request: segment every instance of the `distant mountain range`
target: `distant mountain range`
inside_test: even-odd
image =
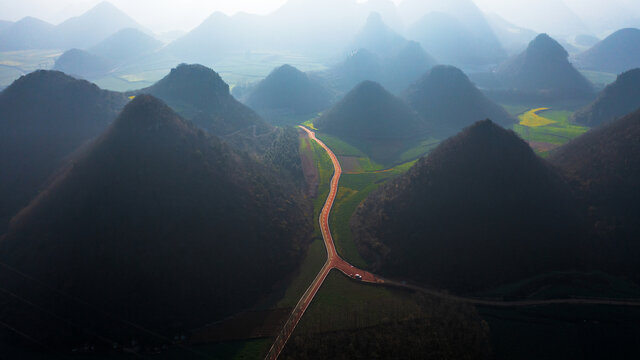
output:
[[[137,29],[132,28],[128,28],[119,31],[87,50],[74,49],[68,50],[55,61],[54,69],[76,76],[89,79],[98,79],[107,76],[107,74],[118,66],[132,63],[146,55],[150,55],[163,46],[163,43]]]
[[[509,55],[518,54],[525,50],[527,46],[538,34],[538,33],[532,30],[520,27],[511,23],[494,13],[486,14],[487,21],[498,39]]]
[[[572,121],[589,126],[598,126],[606,122],[623,116],[640,109],[640,69],[634,69],[621,74],[617,78],[615,82],[609,85],[600,93],[595,101],[587,106],[579,110],[572,115]]]
[[[399,7],[399,11],[405,21],[408,37],[421,43],[427,52],[435,57],[440,63],[457,66],[467,70],[473,70],[477,71],[489,65],[499,63],[506,58],[506,54],[485,16],[473,2],[469,0],[436,1],[408,0],[402,2]]]
[[[27,17],[15,23],[5,27],[0,34],[0,51],[8,51],[38,49],[67,49],[76,48],[85,49],[98,43],[119,30],[126,28],[133,28],[142,29],[142,27],[127,15],[108,2],[102,2],[78,17],[71,18],[56,26],[34,18]]]
[[[125,28],[115,33],[88,49],[88,51],[119,64],[128,62],[145,55],[150,54],[159,49],[163,46],[163,42],[160,41],[140,30],[135,28]]]
[[[378,82],[390,91],[397,94],[403,91],[438,62],[426,52],[419,43],[407,40],[385,24],[379,14],[373,12],[368,18],[366,24],[354,38],[348,48],[351,52],[344,60],[318,75],[326,81],[328,87],[335,89],[339,93],[346,93],[363,81],[371,81]]]
[[[635,28],[628,28],[617,31],[598,43],[590,49],[576,56],[574,62],[578,68],[589,70],[593,70],[618,74],[632,69],[640,67],[640,30]]]
[[[435,287],[463,291],[478,290],[552,270],[566,269],[577,263],[581,253],[574,248],[582,238],[577,208],[568,186],[556,172],[532,151],[530,147],[512,131],[503,129],[489,120],[484,120],[469,127],[459,134],[445,141],[427,156],[418,161],[408,172],[377,190],[360,205],[351,221],[351,227],[361,254],[368,260],[373,270],[385,275],[410,279]]]
[[[236,152],[215,137],[208,136],[191,123],[182,119],[160,101],[150,96],[140,95],[130,102],[106,132],[72,162],[45,191],[15,218],[9,231],[0,241],[0,261],[46,283],[48,287],[33,287],[30,283],[4,272],[0,275],[3,287],[22,294],[29,293],[29,298],[69,321],[126,344],[132,337],[140,341],[164,341],[129,324],[143,324],[162,334],[182,333],[214,322],[253,305],[296,268],[311,236],[309,210],[296,191],[282,185],[276,174],[250,157]],[[79,340],[94,341],[90,333],[68,331],[54,318],[29,316],[33,309],[17,301],[4,301],[1,318],[42,339],[50,347],[68,349]],[[80,303],[59,293],[83,299]],[[100,312],[87,304],[99,304]],[[128,322],[113,321],[125,317]],[[49,287],[60,291],[52,294]]]
[[[4,233],[9,219],[13,216],[41,191],[47,181],[59,167],[65,164],[73,152],[104,131],[128,100],[121,94],[102,90],[89,82],[78,80],[56,71],[37,71],[20,78],[0,94],[0,167],[5,170],[0,173],[0,196],[3,200],[0,206],[0,233]]]
[[[466,127],[480,120],[491,119],[502,126],[510,127],[515,121],[501,106],[491,101],[479,90],[475,86],[463,72],[455,67],[442,65],[434,67],[408,89],[403,96],[407,101],[422,117],[425,121],[431,134],[441,138],[445,138],[457,133]]]

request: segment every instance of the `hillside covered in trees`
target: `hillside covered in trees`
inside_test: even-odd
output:
[[[50,186],[13,220],[9,231],[0,241],[0,261],[47,285],[43,287],[7,271],[0,274],[3,288],[22,294],[51,312],[78,325],[70,329],[56,318],[40,317],[27,305],[3,293],[0,320],[13,324],[51,346],[66,348],[70,339],[105,345],[93,333],[107,335],[122,344],[134,338],[158,341],[144,331],[113,319],[123,318],[166,335],[180,333],[224,318],[252,305],[295,269],[308,244],[311,227],[309,209],[297,191],[281,183],[276,174],[247,155],[235,151],[215,137],[211,137],[188,121],[182,119],[155,97],[141,95],[128,104],[107,132],[80,154]],[[82,298],[87,307],[68,298]],[[94,331],[77,333],[78,328]],[[103,312],[115,314],[106,318]]]
[[[121,94],[103,90],[86,81],[76,79],[57,71],[36,71],[17,80],[0,94],[0,174],[0,234],[4,233],[9,219],[14,215],[42,190],[47,180],[68,158],[76,149],[102,133],[116,117],[128,100]]]
[[[385,275],[411,279],[435,287],[461,291],[474,291],[543,272],[575,266],[580,259],[581,221],[569,188],[560,175],[534,153],[529,146],[511,131],[503,129],[489,120],[476,123],[439,145],[432,153],[418,161],[408,172],[372,193],[359,207],[351,221],[351,225],[357,245],[374,270]]]

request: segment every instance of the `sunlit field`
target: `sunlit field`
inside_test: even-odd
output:
[[[527,112],[519,116],[520,121],[520,125],[531,127],[537,127],[549,125],[555,123],[555,121],[538,115],[538,112],[549,110],[548,108],[537,108],[539,109],[534,109]]]
[[[564,110],[557,110],[546,108],[537,108],[528,111],[517,117],[522,121],[518,124],[514,125],[513,130],[521,136],[535,151],[543,156],[547,156],[548,152],[587,132],[589,128],[568,122],[572,112]]]

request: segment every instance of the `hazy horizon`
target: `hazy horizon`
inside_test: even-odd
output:
[[[629,0],[521,0],[516,2],[499,0],[473,0],[478,7],[486,13],[494,13],[516,25],[540,32],[548,32],[556,35],[567,31],[582,32],[602,36],[616,28],[632,26],[640,26],[640,2]],[[187,0],[183,1],[169,0],[110,0],[110,2],[142,25],[158,34],[176,30],[188,31],[197,26],[214,12],[219,11],[229,15],[241,12],[264,15],[276,10],[287,2],[287,0],[218,0],[214,1],[200,0]],[[56,0],[52,1],[34,0],[23,0],[19,2],[3,0],[0,3],[1,20],[17,21],[27,16],[35,17],[53,24],[58,24],[69,18],[81,15],[103,0]],[[566,21],[558,21],[552,16],[541,22],[539,14],[552,14]],[[398,5],[407,0],[391,0]],[[154,9],[151,15],[147,9]],[[362,3],[370,0],[357,0]]]

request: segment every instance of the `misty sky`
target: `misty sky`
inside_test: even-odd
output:
[[[240,11],[263,14],[273,11],[283,4],[287,0],[109,0],[116,6],[127,13],[144,26],[158,33],[176,29],[188,30],[196,26],[216,10],[231,14]],[[579,16],[581,20],[586,22],[595,21],[608,16],[611,22],[622,16],[634,16],[640,18],[640,0],[473,0],[484,11],[496,13],[518,25],[540,31],[545,31],[535,19],[550,13],[567,14],[567,10]],[[101,1],[99,0],[0,0],[0,19],[16,21],[25,16],[33,16],[55,24],[72,16],[79,15]],[[403,0],[394,0],[397,4]]]

